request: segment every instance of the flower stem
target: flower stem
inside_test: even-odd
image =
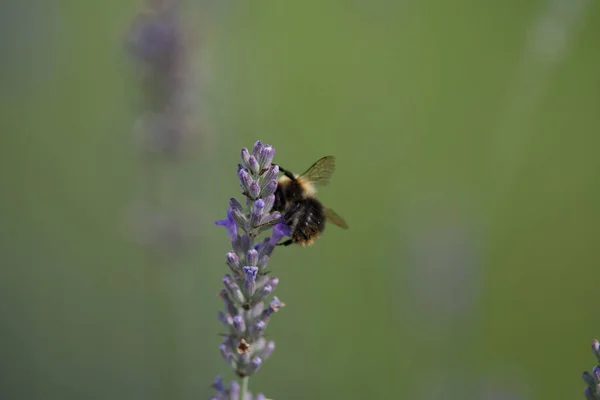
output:
[[[242,377],[241,394],[240,399],[242,400],[246,400],[247,395],[248,391],[248,387],[249,377],[247,376],[243,378]]]

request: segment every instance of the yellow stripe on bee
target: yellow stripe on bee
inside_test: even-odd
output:
[[[312,246],[315,242],[317,237],[313,237],[309,239],[301,242],[299,244],[303,247],[307,247]]]
[[[298,183],[302,188],[303,189],[303,193],[307,196],[314,196],[316,193],[316,189],[314,185],[310,181],[306,180],[301,177],[296,177],[296,179]]]

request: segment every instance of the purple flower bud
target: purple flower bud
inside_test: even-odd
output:
[[[251,374],[257,372],[260,367],[262,363],[262,359],[260,357],[256,356],[251,361],[248,367],[248,373]]]
[[[261,393],[257,394],[257,395],[255,400],[267,400],[266,396],[264,394]]]
[[[231,326],[233,322],[231,315],[227,314],[224,313],[219,311],[218,314],[218,318],[220,322],[221,322],[227,327]]]
[[[277,182],[274,180],[270,181],[264,186],[264,187],[261,194],[264,197],[270,196],[270,195],[274,194],[277,188]]]
[[[263,312],[261,316],[260,317],[260,321],[263,321],[266,325],[270,321],[270,317],[274,312],[272,308],[268,307],[263,311]]]
[[[264,203],[263,214],[268,214],[271,210],[274,204],[275,199],[275,195],[273,194],[270,195],[265,197],[264,198]]]
[[[600,366],[597,365],[593,368],[592,373],[592,374],[594,378],[597,383],[600,383]]]
[[[241,266],[239,258],[234,252],[231,251],[226,254],[226,261],[228,265],[235,274],[237,274],[241,273]]]
[[[595,387],[595,386],[597,383],[594,377],[590,372],[586,371],[584,371],[583,374],[583,379],[586,384],[590,387]]]
[[[238,315],[233,318],[233,326],[236,331],[239,335],[241,335],[245,332],[246,328],[245,323],[243,317],[242,317]]]
[[[262,358],[263,360],[267,360],[272,354],[275,348],[275,342],[271,341],[269,342],[268,342],[265,348],[262,353]]]
[[[235,381],[232,381],[229,395],[229,400],[241,400],[239,399],[240,393],[240,388],[239,384]],[[241,399],[244,400],[246,399]]]
[[[251,173],[254,175],[258,174],[260,167],[259,163],[255,157],[254,155],[250,156],[248,163],[248,167]]]
[[[252,210],[250,218],[250,222],[252,227],[256,227],[260,225],[262,216],[263,215],[264,205],[265,205],[263,200],[262,199],[258,199],[254,204],[253,210]]]
[[[222,279],[222,281],[227,289],[229,289],[229,293],[230,292],[235,289],[233,285],[237,285],[236,284],[230,275],[226,274],[225,274]]]
[[[594,339],[592,342],[592,350],[598,361],[599,363],[600,361],[600,343],[597,341],[599,340]]]
[[[270,285],[267,284],[263,286],[255,293],[254,298],[254,302],[261,302],[268,296],[272,293],[273,289],[274,288]]]
[[[241,158],[244,166],[247,167],[248,167],[248,163],[250,158],[250,154],[247,148],[243,148],[241,151]]]
[[[244,167],[239,173],[238,175],[242,188],[245,192],[249,192],[251,184],[254,182],[251,176],[248,171]]]
[[[276,181],[278,180],[279,170],[279,166],[277,165],[271,165],[266,172],[262,175],[262,180],[265,184],[271,181]]]
[[[258,302],[256,305],[251,308],[250,313],[250,319],[255,319],[257,318],[263,313],[264,309],[264,303],[262,302]]]
[[[262,269],[267,266],[270,258],[266,255],[262,256],[257,264],[262,273]]]
[[[226,274],[222,279],[223,283],[228,291],[228,293],[234,301],[236,301],[241,304],[245,302],[244,297],[240,288],[230,275]],[[248,267],[244,267],[244,269],[246,268]]]
[[[256,156],[259,154],[261,147],[262,149],[262,145],[261,141],[256,141],[253,147],[253,149],[252,154]]]
[[[229,202],[230,208],[229,212],[230,212],[237,225],[241,227],[244,227],[246,223],[247,219],[244,212],[242,205],[235,198],[231,198]]]
[[[225,360],[229,362],[229,360],[232,354],[228,349],[228,347],[226,343],[224,342],[219,345],[219,349],[222,356]]]
[[[258,199],[254,204],[253,211],[258,213],[261,214],[262,214],[263,208],[264,210],[265,203],[263,199]]]
[[[243,213],[244,209],[241,203],[235,198],[230,198],[229,201],[229,206],[232,210],[236,210]]]
[[[593,390],[589,387],[586,387],[584,392],[586,399],[587,400],[596,400],[596,398],[592,391]]]
[[[274,148],[272,146],[268,145],[264,145],[260,150],[260,151],[257,157],[257,160],[260,165],[260,170],[269,166],[274,156],[275,152]]]
[[[279,279],[275,277],[274,277],[269,279],[269,283],[268,283],[272,288],[274,291],[277,286],[279,281]]]
[[[229,265],[233,267],[231,268],[241,268],[240,263],[239,257],[232,251],[230,251],[226,253],[226,260]]]
[[[224,391],[225,389],[225,388],[222,377],[221,376],[217,376],[213,382],[212,387],[218,391]]]
[[[243,269],[245,276],[244,284],[246,293],[248,296],[252,296],[254,294],[255,288],[256,279],[258,268],[254,266],[244,266]]]
[[[222,289],[219,294],[219,296],[223,299],[227,312],[231,315],[235,315],[238,311],[237,307],[235,305],[229,295],[226,289]]]
[[[256,266],[256,265],[258,261],[258,252],[254,249],[250,249],[246,254],[246,264],[250,266]]]
[[[266,327],[266,322],[265,322],[261,320],[257,321],[253,327],[252,332],[255,338],[262,336]]]
[[[248,194],[250,198],[255,199],[259,196],[260,192],[260,186],[256,181],[252,181],[248,189]]]

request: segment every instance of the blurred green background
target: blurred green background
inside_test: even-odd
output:
[[[581,372],[594,364],[588,345],[600,332],[595,296],[600,218],[599,102],[600,98],[600,5],[592,0],[480,1],[262,1],[184,2],[182,13],[196,52],[190,63],[198,79],[189,91],[201,121],[187,156],[168,162],[146,162],[132,134],[141,96],[138,73],[123,44],[132,20],[144,8],[142,2],[5,1],[0,4],[1,51],[0,135],[0,399],[198,399],[212,396],[211,381],[220,374],[228,381],[234,377],[219,354],[218,292],[229,245],[226,232],[212,223],[224,217],[228,197],[240,195],[235,173],[240,148],[259,139],[276,147],[276,162],[299,172],[323,155],[336,154],[339,165],[331,185],[320,192],[320,198],[349,221],[348,232],[330,227],[313,248],[278,248],[269,265],[280,281],[276,294],[287,304],[267,328],[278,349],[249,384],[274,399],[550,399],[583,398]],[[175,213],[185,220],[184,246],[161,246],[170,235],[142,246],[130,230],[131,210],[146,200],[154,183],[162,194],[158,212]]]

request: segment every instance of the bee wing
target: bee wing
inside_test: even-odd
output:
[[[325,211],[325,215],[327,220],[332,223],[344,229],[348,229],[349,228],[344,219],[340,216],[334,211],[332,209],[326,208]]]
[[[335,156],[325,156],[320,159],[313,164],[307,171],[300,175],[300,177],[316,185],[325,186],[329,184],[332,176],[335,169]]]

